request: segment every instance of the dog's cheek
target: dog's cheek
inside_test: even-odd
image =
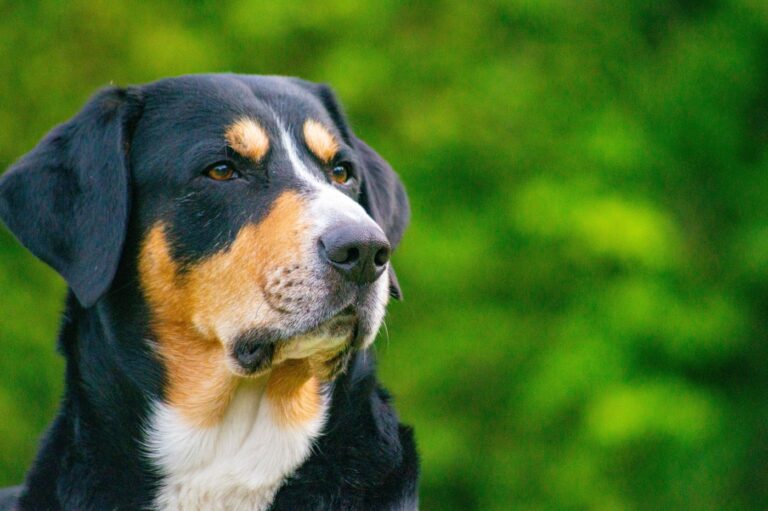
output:
[[[186,322],[190,308],[185,298],[184,290],[180,288],[179,269],[178,265],[171,256],[170,247],[166,237],[166,227],[162,222],[158,222],[150,230],[142,244],[139,261],[139,274],[142,291],[151,311],[151,321],[155,324],[165,318],[174,318],[179,322]]]
[[[228,251],[214,255],[188,272],[191,320],[195,328],[204,335],[215,338],[226,346],[243,330],[259,327],[259,320],[267,321],[270,310],[260,289],[263,278],[263,272],[253,259],[255,255],[252,226],[244,227]]]
[[[201,333],[215,337],[228,347],[242,332],[257,329],[279,329],[287,311],[281,308],[279,301],[288,292],[274,293],[281,282],[297,277],[308,264],[308,233],[305,208],[302,198],[295,192],[290,191],[284,193],[276,200],[267,216],[257,224],[249,224],[243,227],[229,248],[206,259],[188,272],[189,292],[192,302],[192,322]]]
[[[140,260],[140,278],[151,313],[151,327],[167,372],[166,401],[193,425],[208,426],[220,420],[233,395],[237,380],[230,368],[233,341],[243,332],[260,328],[275,330],[286,320],[285,313],[275,309],[267,300],[263,290],[268,280],[293,268],[305,268],[312,264],[311,246],[303,200],[295,192],[286,192],[275,202],[267,216],[260,223],[243,226],[232,244],[226,249],[182,271],[172,257],[164,225],[158,224],[152,228],[143,245]],[[287,403],[300,396],[301,407],[284,410],[289,422],[298,421],[316,407],[312,403],[312,383],[306,383],[302,370],[296,375],[285,375],[290,384],[301,380],[299,396],[283,390],[292,386],[284,381],[273,393],[277,401]]]

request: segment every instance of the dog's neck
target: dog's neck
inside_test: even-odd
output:
[[[148,419],[144,444],[148,456],[161,475],[155,508],[160,510],[209,509],[244,509],[256,511],[266,509],[282,482],[310,456],[312,444],[324,425],[328,401],[314,360],[283,358],[284,348],[278,348],[269,368],[255,376],[237,376],[229,367],[229,356],[219,340],[207,337],[191,324],[160,306],[155,306],[152,318],[152,345],[165,371],[163,398],[155,401]]]
[[[259,510],[267,508],[280,485],[310,454],[312,443],[319,434],[324,423],[328,399],[322,394],[322,402],[303,421],[285,425],[283,403],[271,397],[271,383],[257,380],[240,382],[221,420],[215,425],[204,427],[191,426],[178,411],[165,404],[158,404],[150,420],[151,430],[148,439],[148,452],[164,475],[156,503],[158,509],[168,510],[187,509],[240,509]]]
[[[181,396],[166,396],[165,401],[157,402],[148,421],[146,447],[148,455],[162,475],[156,506],[160,510],[208,509],[213,510],[245,509],[253,511],[267,509],[280,485],[310,454],[312,444],[325,422],[328,399],[325,388],[312,373],[309,362],[305,360],[287,360],[261,376],[246,378],[235,376],[221,363],[208,368],[211,372],[208,378],[189,374],[190,380],[174,386],[185,393]],[[173,373],[182,378],[185,373],[177,371]]]

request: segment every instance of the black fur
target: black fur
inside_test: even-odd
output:
[[[335,385],[328,427],[318,441],[313,455],[280,490],[272,509],[276,511],[307,510],[400,510],[417,508],[418,459],[411,429],[398,423],[397,416],[390,404],[391,398],[377,383],[373,358],[370,353],[357,353],[349,371],[338,378]]]
[[[292,121],[311,115],[334,126],[347,147],[341,149],[358,167],[358,186],[348,190],[383,228],[393,247],[399,243],[408,220],[408,204],[402,185],[387,163],[353,134],[329,88],[292,79],[227,75],[202,75],[171,79],[127,89],[109,88],[97,94],[76,117],[56,128],[0,179],[0,218],[28,249],[63,275],[70,288],[59,337],[59,348],[67,362],[65,390],[59,413],[49,429],[23,487],[0,491],[0,510],[107,510],[149,509],[161,479],[142,451],[143,430],[152,402],[163,398],[164,368],[146,341],[150,314],[138,284],[136,262],[140,244],[149,226],[159,218],[167,222],[175,259],[190,263],[218,250],[224,250],[244,223],[259,220],[282,189],[301,186],[274,170],[289,164],[276,156],[264,164],[237,161],[248,185],[228,183],[217,189],[206,188],[194,177],[217,158],[236,159],[217,140],[222,127],[242,112],[257,111],[263,103]],[[384,390],[377,383],[371,352],[355,353],[348,371],[335,381],[330,417],[312,455],[280,489],[271,509],[409,509],[417,506],[418,461],[411,431],[400,424]],[[392,293],[399,295],[399,287],[392,272]]]
[[[129,203],[129,183],[126,154],[130,117],[136,113],[128,111],[127,92],[111,88],[98,93],[74,119],[52,130],[33,150],[18,161],[0,182],[0,214],[9,228],[29,250],[60,273],[84,305],[91,306],[109,287],[118,265],[128,221]]]

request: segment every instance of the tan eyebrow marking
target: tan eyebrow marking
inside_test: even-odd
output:
[[[252,119],[246,118],[241,118],[231,125],[226,131],[225,138],[231,147],[239,153],[255,161],[261,160],[269,150],[270,142],[266,132],[262,126]]]
[[[330,162],[339,150],[339,144],[335,136],[323,125],[319,122],[313,119],[307,119],[304,124],[303,128],[304,138],[309,149],[314,153],[317,158],[326,163]]]

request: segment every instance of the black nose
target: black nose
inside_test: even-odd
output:
[[[319,248],[321,257],[343,275],[349,281],[360,284],[370,283],[376,280],[384,270],[389,259],[391,250],[389,242],[380,228],[372,223],[351,223],[337,226],[330,229],[319,237]]]

